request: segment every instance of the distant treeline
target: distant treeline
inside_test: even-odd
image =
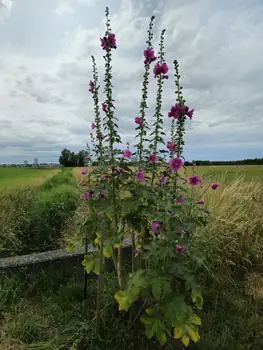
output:
[[[200,160],[196,160],[191,162],[187,161],[185,163],[186,166],[190,166],[194,164],[193,163],[198,166],[207,166],[212,165],[210,166],[223,165],[263,165],[263,158],[257,158],[253,159],[236,160],[230,161],[218,161]]]

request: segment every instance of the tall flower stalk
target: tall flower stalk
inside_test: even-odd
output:
[[[100,86],[98,84],[98,73],[95,58],[92,54],[91,59],[92,57],[93,77],[93,81],[90,81],[90,90],[88,90],[92,93],[94,104],[95,124],[97,138],[98,142],[98,155],[99,155],[98,159],[101,164],[103,157],[103,142],[102,126],[100,114],[99,102],[98,91]]]
[[[144,56],[145,58],[144,63],[145,69],[143,77],[142,90],[142,95],[140,105],[140,116],[138,120],[139,126],[138,125],[139,132],[138,137],[139,135],[139,142],[136,146],[138,149],[138,155],[139,167],[141,169],[144,150],[143,142],[144,144],[146,134],[149,129],[146,118],[146,110],[148,107],[147,103],[150,68],[151,63],[156,59],[152,46],[152,41],[153,35],[152,30],[153,26],[154,16],[152,16],[150,20],[148,32],[148,38],[146,42],[147,48],[144,52]]]

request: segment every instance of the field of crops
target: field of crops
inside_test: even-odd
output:
[[[49,168],[45,169],[41,168],[0,168],[0,193],[6,190],[14,189],[22,185],[39,185],[49,178],[55,175],[60,169]]]

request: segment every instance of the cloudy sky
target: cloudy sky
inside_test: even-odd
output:
[[[138,115],[143,67],[143,54],[149,17],[155,14],[154,45],[157,51],[160,32],[166,27],[165,56],[168,66],[172,68],[173,59],[178,59],[181,69],[181,80],[184,87],[184,95],[188,106],[195,109],[193,120],[187,124],[185,159],[198,159],[223,160],[263,157],[263,20],[263,0],[113,0],[109,1],[99,0],[0,0],[0,163],[23,162],[26,158],[30,163],[35,156],[42,162],[57,161],[61,150],[65,147],[77,151],[84,148],[91,131],[90,125],[93,120],[93,107],[88,85],[92,73],[90,56],[94,54],[97,60],[102,86],[104,69],[100,39],[104,32],[104,9],[110,3],[112,30],[116,33],[118,49],[113,52],[114,94],[117,115],[123,141],[135,144],[134,117]],[[170,77],[165,82],[163,104],[163,112],[165,119],[165,132],[169,131],[170,121],[167,116],[170,106],[175,103],[173,74],[170,70]],[[150,123],[155,101],[156,83],[152,77],[149,95],[149,106],[148,117]]]

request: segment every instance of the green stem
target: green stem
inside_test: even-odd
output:
[[[103,256],[104,238],[104,230],[103,223],[102,221],[101,228],[101,234],[100,253],[100,264],[99,268],[98,285],[98,290],[96,304],[96,317],[97,315],[96,322],[96,335],[98,338],[99,332],[99,319],[100,309],[101,291],[101,287],[103,276]]]

